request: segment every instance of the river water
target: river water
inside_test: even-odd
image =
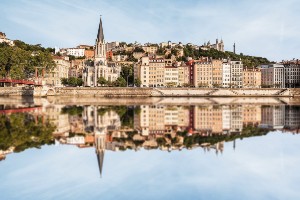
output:
[[[115,99],[40,99],[0,98],[0,187],[1,199],[300,199],[298,181],[300,177],[299,169],[300,163],[300,138],[299,134],[300,120],[300,106],[297,99],[259,98],[209,98]]]

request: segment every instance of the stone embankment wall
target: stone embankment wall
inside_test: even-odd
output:
[[[38,87],[34,88],[28,87],[0,87],[0,96],[38,96],[36,97],[45,96],[52,96],[95,97],[285,97],[300,96],[300,89],[228,89],[192,88],[124,88],[102,87],[97,88],[75,87],[61,87],[57,88],[43,87]]]
[[[289,89],[225,89],[193,88],[108,88],[76,88],[64,87],[62,88],[56,88],[55,93],[60,96],[80,96],[84,97],[88,96],[99,97],[218,97],[216,96],[225,97],[237,97],[242,96],[246,97],[257,96],[268,96],[272,97],[277,96],[281,97],[286,96],[292,96],[292,95]]]
[[[0,87],[0,96],[33,96],[34,92],[34,88],[26,87]]]

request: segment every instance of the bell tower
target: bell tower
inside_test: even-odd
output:
[[[95,61],[102,61],[104,65],[106,61],[106,47],[105,43],[103,30],[102,19],[101,14],[100,16],[100,20],[98,30],[96,41],[95,48]]]

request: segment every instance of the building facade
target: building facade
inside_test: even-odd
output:
[[[290,88],[299,88],[300,86],[300,62],[297,58],[297,60],[285,61],[282,63],[285,69],[285,87]]]
[[[231,87],[236,88],[242,88],[243,74],[243,65],[242,61],[229,61],[231,70],[230,75],[231,73],[231,78],[230,83]]]
[[[261,71],[260,69],[256,69],[252,68],[254,69],[244,69],[243,72],[243,88],[261,88]]]
[[[71,55],[77,57],[84,57],[85,55],[85,49],[83,48],[68,48],[67,50],[66,48],[67,54],[67,55]]]
[[[63,86],[61,80],[63,78],[67,78],[69,77],[69,73],[70,65],[69,58],[67,57],[53,56],[53,59],[56,64],[56,65],[51,71],[47,72],[44,79],[46,84],[49,85],[59,87]]]
[[[222,75],[223,73],[222,80],[222,87],[226,88],[230,88],[231,86],[231,68],[230,63],[226,60],[224,60],[222,64]]]
[[[261,68],[261,72],[262,82],[261,81],[262,87],[281,88],[285,88],[285,70],[284,65],[280,64],[273,64],[269,65],[264,65],[259,68]]]
[[[193,80],[195,82],[191,83],[196,87],[213,87],[213,66],[212,59],[207,57],[203,57],[199,59],[194,61],[193,76],[194,77]]]

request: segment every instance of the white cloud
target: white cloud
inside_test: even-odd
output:
[[[233,43],[237,42],[237,51],[246,54],[261,56],[274,60],[297,58],[300,40],[299,36],[300,28],[296,22],[300,19],[297,8],[298,2],[294,0],[240,1],[231,0],[221,1],[186,1],[182,2],[174,1],[139,1],[135,0],[121,1],[68,1],[64,0],[52,1],[42,1],[33,0],[16,3],[4,3],[0,9],[3,13],[3,19],[0,23],[9,37],[11,36],[15,39],[21,39],[33,43],[41,43],[46,46],[58,46],[62,47],[73,46],[84,43],[93,44],[95,39],[99,20],[99,14],[103,14],[103,21],[106,41],[149,42],[160,42],[170,40],[176,42],[180,41],[185,43],[189,42],[200,44],[208,40],[214,41],[218,37],[223,39],[225,43],[225,49],[232,50]]]

